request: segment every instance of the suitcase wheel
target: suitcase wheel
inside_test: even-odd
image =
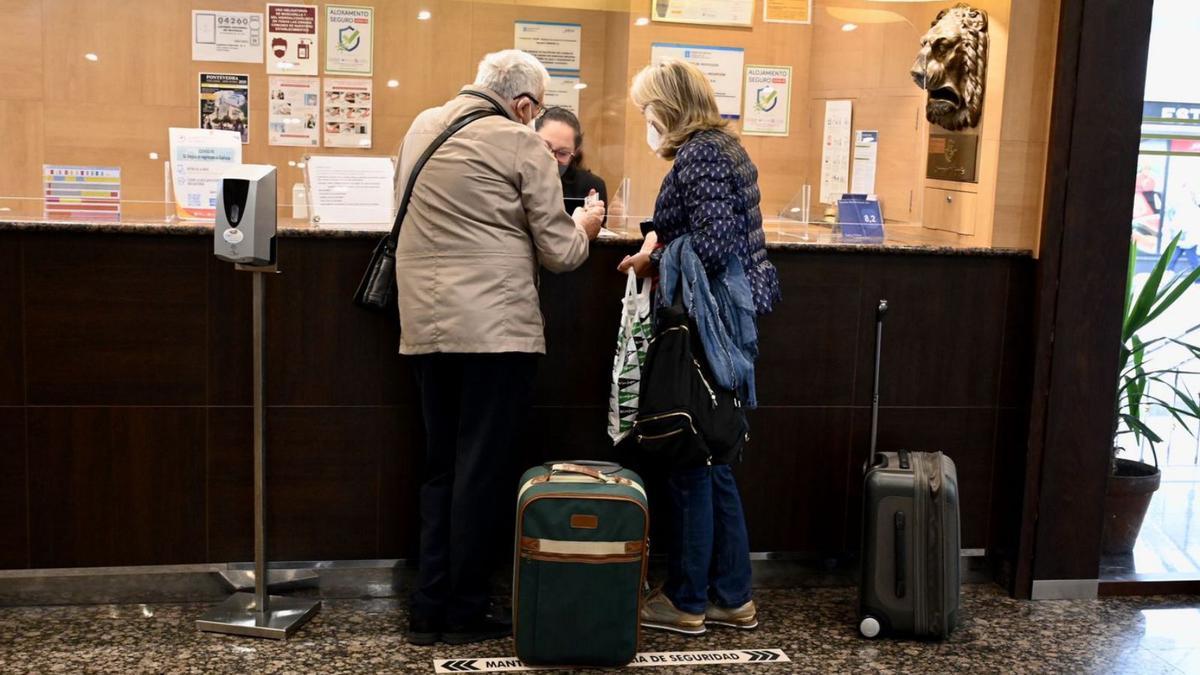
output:
[[[872,616],[866,616],[860,621],[859,630],[862,635],[867,638],[875,638],[881,633],[881,625],[878,619]]]

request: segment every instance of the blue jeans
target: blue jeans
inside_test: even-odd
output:
[[[693,614],[703,614],[710,599],[715,605],[725,608],[737,608],[751,600],[751,574],[748,537],[741,501],[731,468],[727,464],[674,471],[667,478],[668,512],[671,526],[667,543],[667,579],[662,590],[679,610]]]

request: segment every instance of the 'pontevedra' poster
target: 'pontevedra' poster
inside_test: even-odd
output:
[[[249,137],[249,79],[248,75],[219,73],[203,73],[199,74],[199,128],[203,129],[235,131],[239,133],[243,144],[248,143]]]

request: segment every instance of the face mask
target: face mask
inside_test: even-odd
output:
[[[649,147],[656,153],[659,151],[662,146],[662,138],[661,134],[655,126],[648,120],[647,123],[647,127],[646,140]]]
[[[559,164],[558,167],[558,171],[560,175],[560,177],[564,175],[568,169],[570,165],[565,165]]]

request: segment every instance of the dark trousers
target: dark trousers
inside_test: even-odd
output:
[[[434,354],[411,357],[420,395],[426,435],[424,478],[420,491],[421,530],[417,584],[410,603],[413,616],[459,627],[481,619],[487,610],[490,578],[500,560],[508,556],[511,546],[504,535],[515,508],[515,487],[510,481],[514,459],[514,441],[529,411],[537,358],[534,354],[505,353],[501,354]]]

